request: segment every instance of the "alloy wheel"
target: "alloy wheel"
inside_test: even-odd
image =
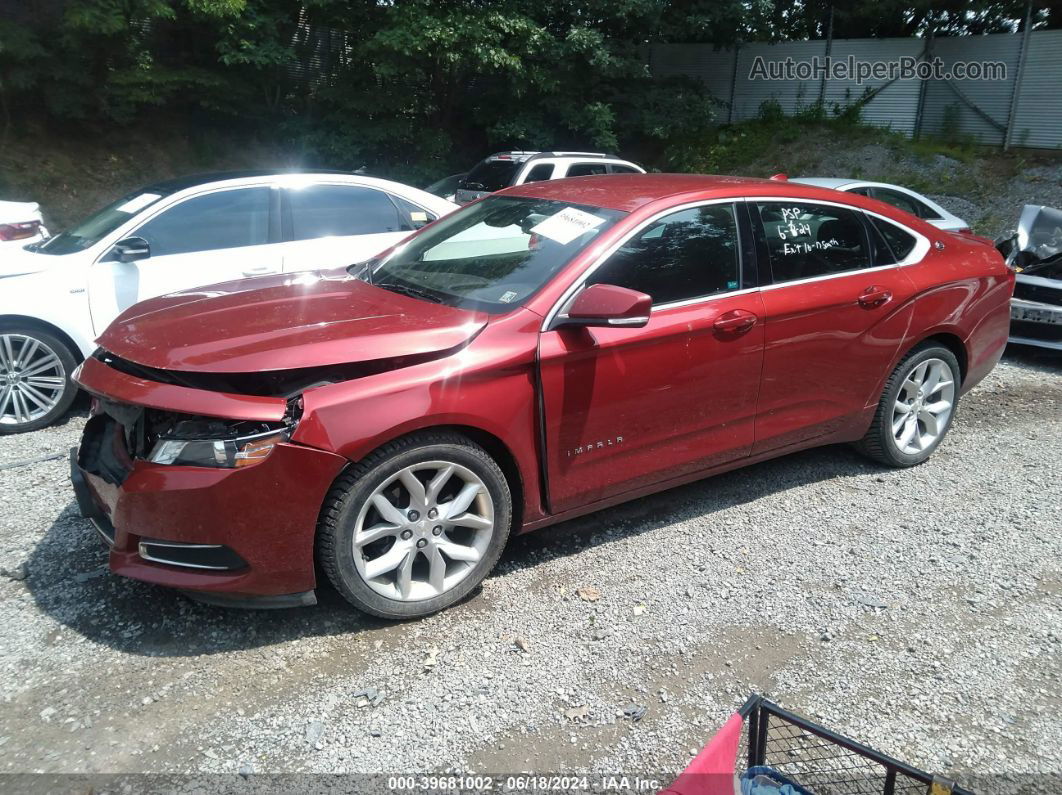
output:
[[[910,371],[902,383],[894,405],[891,423],[892,434],[897,448],[905,454],[917,454],[934,444],[946,429],[954,407],[955,399],[955,378],[951,368],[946,362],[938,358],[930,358],[919,363]]]
[[[437,460],[410,465],[390,476],[374,490],[359,512],[353,534],[353,555],[358,574],[373,591],[388,598],[401,601],[417,601],[434,598],[452,589],[469,575],[486,553],[495,530],[494,505],[486,485],[473,471],[454,462]]]
[[[48,344],[31,336],[18,333],[0,333],[0,424],[15,427],[28,424],[45,416],[59,404],[67,387],[67,374],[59,356]]]

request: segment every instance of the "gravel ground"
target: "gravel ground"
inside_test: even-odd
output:
[[[101,545],[74,507],[63,454],[76,441],[84,417],[35,434],[0,438],[0,695],[0,772],[227,774],[378,771],[621,772],[665,779],[680,769],[753,689],[889,754],[987,790],[1029,791],[1037,775],[1062,773],[1062,686],[1058,661],[1062,621],[1062,358],[1010,351],[996,371],[964,401],[949,439],[927,464],[906,472],[880,469],[843,447],[809,451],[697,483],[516,540],[480,592],[455,609],[419,622],[393,625],[361,616],[323,588],[319,607],[280,612],[242,612],[199,606],[172,592],[110,576]],[[622,715],[630,704],[648,708],[637,723]],[[363,705],[365,688],[378,692],[378,704]]]

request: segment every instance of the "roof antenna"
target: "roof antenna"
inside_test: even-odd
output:
[[[787,181],[788,177],[786,173],[780,172],[771,176],[769,180],[778,181]]]

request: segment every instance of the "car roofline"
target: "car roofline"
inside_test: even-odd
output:
[[[152,192],[163,191],[169,194],[180,192],[187,189],[215,183],[243,180],[269,178],[286,175],[323,175],[359,177],[364,175],[349,171],[326,169],[294,169],[256,169],[198,173],[154,182],[143,187],[140,192]]]

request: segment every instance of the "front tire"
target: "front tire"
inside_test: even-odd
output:
[[[957,409],[961,372],[957,359],[951,351],[938,344],[929,342],[913,348],[897,366],[887,382],[870,429],[857,446],[865,455],[885,465],[900,468],[915,466],[925,461],[939,445],[950,428]]]
[[[317,530],[317,560],[333,585],[352,605],[369,614],[390,619],[420,618],[451,606],[469,594],[494,567],[508,539],[512,518],[511,493],[499,465],[479,446],[458,434],[430,432],[409,436],[381,448],[340,475],[326,498]]]
[[[78,391],[71,379],[76,363],[74,356],[66,344],[50,333],[34,327],[0,327],[0,435],[29,432],[52,424],[68,411]]]

